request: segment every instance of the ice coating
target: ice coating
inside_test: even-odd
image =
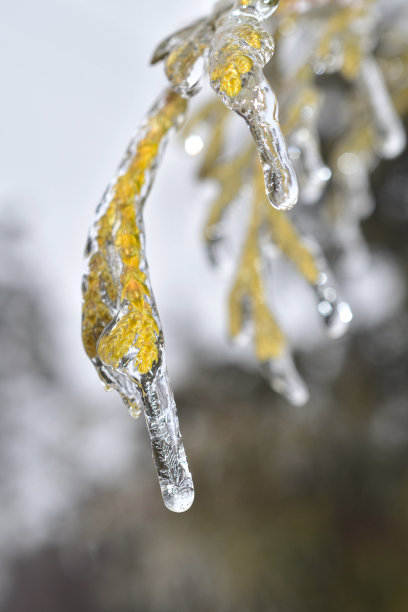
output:
[[[279,0],[236,0],[235,5],[235,10],[237,14],[245,16],[245,17],[250,16],[259,21],[267,19],[275,12],[279,5]]]
[[[183,512],[189,509],[194,500],[194,487],[181,438],[176,408],[172,391],[169,383],[167,370],[163,361],[159,370],[151,381],[147,379],[143,384],[143,389],[145,405],[145,417],[152,445],[153,454],[164,503],[169,510],[176,512]]]
[[[275,41],[259,24],[274,13],[279,4],[277,0],[237,0],[218,3],[209,18],[202,19],[172,35],[158,46],[153,56],[152,64],[164,59],[166,74],[171,86],[176,92],[186,96],[196,94],[200,86],[203,66],[208,63],[210,83],[228,109],[232,110],[244,118],[252,134],[263,167],[266,192],[270,203],[278,209],[287,210],[296,204],[298,197],[298,185],[279,122],[279,114],[277,98],[263,73],[263,68],[273,55]]]
[[[269,8],[264,14],[258,12],[259,2],[241,3],[237,11],[224,15],[217,21],[215,35],[210,52],[209,65],[210,84],[226,106],[244,118],[252,134],[263,169],[266,192],[270,203],[278,209],[288,210],[296,204],[298,197],[298,183],[288,154],[286,145],[279,122],[278,101],[263,72],[263,68],[273,55],[274,42],[271,36],[259,25],[260,21],[271,14],[274,9]]]
[[[151,61],[152,65],[164,59],[165,65],[165,73],[173,90],[185,97],[194,95],[200,90],[200,83],[205,70],[205,65],[213,32],[213,25],[210,19],[199,19],[198,21],[172,35],[159,44],[154,53]]]
[[[186,111],[186,101],[176,93],[167,90],[151,111],[138,135],[132,140],[117,175],[108,188],[97,210],[96,219],[91,229],[86,249],[87,267],[83,282],[83,311],[82,334],[85,349],[106,387],[118,391],[132,416],[136,417],[142,405],[144,410],[163,499],[168,508],[177,512],[186,511],[194,499],[194,490],[179,429],[175,403],[169,382],[165,360],[163,334],[150,282],[148,266],[145,254],[145,240],[143,222],[143,207],[166,143],[171,132],[180,125]]]
[[[355,270],[369,266],[370,255],[359,224],[372,213],[375,204],[371,193],[370,174],[377,165],[380,159],[390,159],[400,154],[406,145],[405,131],[401,120],[396,111],[379,64],[373,54],[377,40],[371,33],[381,16],[375,11],[371,11],[373,4],[372,0],[361,0],[358,4],[344,7],[342,19],[348,25],[344,32],[333,32],[333,39],[342,39],[346,50],[343,54],[341,65],[339,69],[343,77],[355,88],[359,95],[359,104],[354,102],[355,119],[345,130],[330,155],[330,165],[333,171],[332,205],[335,212],[334,235],[343,254],[343,268],[351,267]]]
[[[228,113],[221,103],[210,102],[189,122],[187,134],[200,130],[200,124],[207,123],[210,130],[199,172],[200,178],[214,180],[219,187],[211,206],[204,234],[211,260],[217,262],[217,248],[226,231],[225,215],[243,191],[250,194],[251,205],[249,221],[236,274],[229,296],[229,333],[233,339],[238,338],[252,344],[255,356],[260,365],[260,369],[273,389],[284,396],[291,403],[298,405],[306,403],[308,396],[306,385],[297,371],[286,336],[280,326],[269,297],[273,286],[272,269],[273,261],[280,257],[288,259],[310,285],[317,298],[317,310],[321,317],[327,335],[332,338],[338,338],[346,332],[352,319],[351,309],[340,297],[322,252],[315,240],[301,235],[287,214],[269,206],[265,192],[261,166],[257,158],[255,146],[250,138],[246,148],[241,147],[232,155],[225,152],[225,139],[228,133]]]
[[[405,135],[400,115],[408,111],[408,51],[395,70],[406,77],[392,81],[393,42],[389,57],[377,43],[381,30],[373,0],[284,0],[270,25],[279,51],[271,63],[275,43],[261,23],[276,11],[276,0],[221,0],[210,15],[168,37],[155,51],[152,62],[164,61],[166,75],[171,87],[150,113],[139,135],[133,140],[118,172],[102,200],[87,246],[87,270],[83,285],[84,304],[83,343],[107,389],[117,389],[133,418],[144,412],[165,506],[176,512],[183,512],[193,503],[194,489],[181,439],[174,399],[167,374],[162,331],[151,288],[145,253],[143,206],[169,134],[179,125],[186,107],[186,99],[197,93],[207,73],[216,95],[210,105],[211,129],[209,146],[197,135],[205,156],[198,175],[216,182],[219,189],[208,216],[204,237],[211,258],[216,264],[220,242],[228,230],[225,212],[237,199],[247,200],[250,207],[243,245],[229,297],[228,308],[230,337],[245,337],[269,385],[294,405],[304,405],[310,394],[296,368],[290,345],[275,313],[271,259],[286,258],[306,281],[316,297],[316,307],[329,338],[340,338],[353,320],[350,307],[342,298],[320,248],[307,238],[310,227],[317,241],[336,253],[340,268],[358,274],[371,257],[359,223],[372,212],[374,204],[370,189],[370,174],[380,159],[394,157],[405,147]],[[323,74],[334,74],[349,116],[333,141],[320,148],[319,117],[325,104]],[[231,110],[244,118],[250,132],[236,155],[229,158],[223,146],[230,136],[224,124]],[[285,48],[283,39],[295,30],[308,45]],[[298,206],[289,216],[282,212],[296,203],[298,188],[292,162],[298,175],[301,203],[316,204],[315,208]],[[302,226],[304,208],[314,212],[314,223]],[[279,124],[277,98],[282,106]]]

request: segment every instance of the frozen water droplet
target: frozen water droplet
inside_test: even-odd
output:
[[[177,513],[181,513],[187,511],[191,506],[194,500],[194,487],[191,478],[187,478],[178,485],[161,483],[161,490],[165,506],[170,510]]]
[[[130,406],[128,411],[130,416],[135,419],[137,419],[139,418],[141,413],[141,408],[137,405],[133,405],[135,406]]]
[[[297,371],[296,367],[291,356],[288,354],[276,359],[270,360],[263,365],[263,371],[271,386],[276,392],[282,395],[294,406],[303,406],[308,402],[310,395],[307,386]]]

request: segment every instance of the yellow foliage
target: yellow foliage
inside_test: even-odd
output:
[[[139,195],[147,177],[146,173],[152,169],[156,159],[162,139],[186,107],[186,101],[176,94],[170,92],[165,103],[149,120],[147,127],[125,172],[117,180],[111,200],[97,224],[97,241],[98,251],[91,258],[89,264],[89,273],[85,284],[83,314],[83,342],[87,353],[92,359],[98,357],[107,365],[115,367],[124,359],[132,346],[138,350],[136,364],[141,374],[146,374],[159,359],[158,346],[159,329],[152,310],[153,299],[146,281],[146,274],[139,268],[145,257],[141,250],[141,242],[135,207]],[[104,292],[114,304],[117,299],[118,292],[109,265],[113,247],[123,267],[120,277],[120,307],[125,313],[107,333],[105,328],[112,322],[112,316],[103,299]]]

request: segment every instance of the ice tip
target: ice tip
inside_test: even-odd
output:
[[[266,194],[270,204],[279,211],[288,211],[294,207],[297,203],[299,198],[299,186],[295,175],[293,171],[289,173],[287,177],[283,177],[282,173],[277,173],[275,169],[271,168],[264,168],[264,174]]]
[[[184,483],[180,486],[170,485],[164,485],[161,489],[164,503],[167,509],[176,513],[183,513],[190,509],[193,503],[195,495],[193,484],[191,480],[189,483]]]
[[[310,398],[310,394],[306,384],[299,374],[292,359],[291,355],[288,354],[276,359],[269,360],[263,364],[263,371],[272,389],[284,397],[288,402],[294,406],[299,407],[305,406],[308,402]]]

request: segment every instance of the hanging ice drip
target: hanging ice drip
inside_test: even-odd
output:
[[[229,332],[234,339],[247,327],[260,369],[273,388],[297,406],[309,400],[308,388],[295,368],[291,348],[268,301],[268,261],[271,243],[280,255],[290,260],[314,291],[318,311],[329,336],[336,338],[344,334],[353,318],[349,305],[340,299],[317,238],[303,235],[288,212],[300,198],[301,205],[320,202],[329,182],[328,203],[339,197],[329,230],[340,244],[345,227],[359,239],[359,221],[368,210],[364,203],[369,196],[369,173],[379,158],[397,155],[405,144],[405,134],[373,51],[377,45],[379,19],[373,0],[340,1],[286,0],[279,8],[276,0],[226,0],[217,3],[209,17],[200,19],[162,42],[154,53],[152,63],[163,61],[169,86],[148,115],[139,133],[131,142],[117,173],[98,207],[86,248],[87,268],[83,283],[83,343],[106,388],[118,391],[133,417],[144,411],[164,502],[168,508],[179,513],[188,509],[194,500],[194,488],[181,438],[174,399],[167,372],[162,329],[152,291],[145,251],[143,209],[170,134],[182,125],[190,98],[199,92],[203,78],[207,78],[216,97],[190,124],[190,132],[202,121],[208,126],[210,134],[199,177],[217,182],[220,191],[211,208],[205,234],[208,251],[213,261],[217,260],[214,248],[227,209],[232,206],[242,186],[250,186],[251,212],[241,256],[229,300]],[[319,74],[335,73],[366,97],[368,112],[362,124],[352,123],[325,164],[320,148],[319,114],[325,103],[324,88],[319,85]],[[248,145],[228,159],[224,149],[229,135],[225,125],[232,109],[249,127]],[[399,97],[399,115],[407,110],[408,79],[393,86]],[[294,51],[300,40],[302,53]],[[278,98],[282,109],[280,122]]]

